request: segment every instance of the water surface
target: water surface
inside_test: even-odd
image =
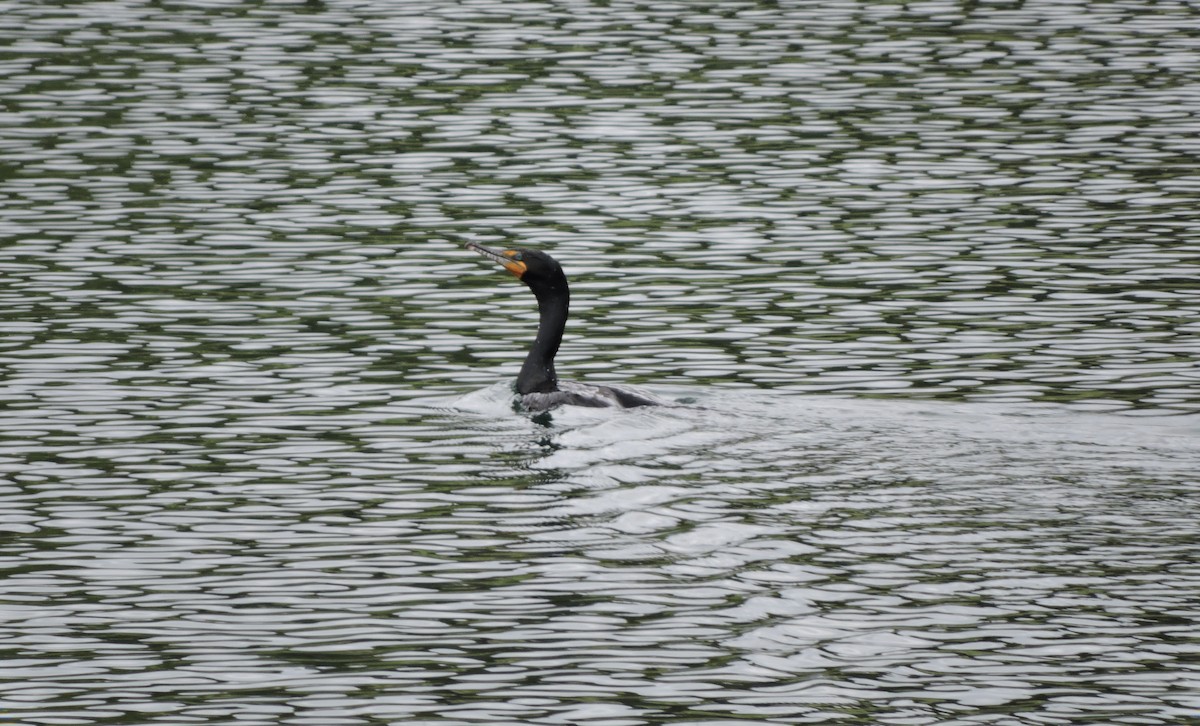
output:
[[[495,2],[239,4],[117,1],[100,4],[0,3],[0,331],[0,568],[0,708],[17,724],[343,724],[489,723],[1179,724],[1200,715],[1197,643],[1200,302],[1197,191],[1200,19],[1193,5],[1136,1],[1076,3]],[[687,406],[631,411],[563,411],[537,421],[512,410],[510,385],[535,321],[532,299],[517,283],[461,247],[465,241],[546,248],[565,264],[575,296],[559,372],[595,382],[631,381]]]

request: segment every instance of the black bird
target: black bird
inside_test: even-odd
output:
[[[589,385],[558,380],[553,360],[559,349],[568,316],[569,290],[566,277],[559,263],[543,252],[527,249],[509,249],[497,251],[472,242],[465,246],[498,263],[528,286],[537,299],[540,319],[537,334],[518,376],[516,386],[524,408],[533,411],[545,411],[564,404],[594,407],[615,407],[626,408],[653,405],[661,403],[641,394],[615,387]]]

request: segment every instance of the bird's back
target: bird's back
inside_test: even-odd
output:
[[[523,394],[522,405],[529,411],[545,411],[561,405],[573,405],[589,407],[629,408],[660,405],[660,402],[647,395],[624,388],[605,386],[595,386],[572,382],[559,382],[557,391]]]

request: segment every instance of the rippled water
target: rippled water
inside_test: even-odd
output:
[[[1200,547],[1195,536],[1200,506],[1200,210],[1200,8],[1180,2],[466,2],[449,3],[1,3],[0,64],[0,473],[0,719],[36,724],[791,723],[880,724],[1178,724],[1200,720]],[[576,295],[559,373],[596,382],[633,381],[688,406],[623,412],[571,410],[532,420],[512,410],[509,386],[535,322],[532,298],[512,280],[461,248],[464,241],[546,248],[564,263]]]

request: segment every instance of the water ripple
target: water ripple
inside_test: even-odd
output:
[[[330,1],[247,8],[198,1],[164,6],[122,0],[95,6],[3,3],[9,27],[0,56],[0,367],[0,560],[4,714],[22,723],[511,723],[1176,724],[1200,714],[1195,671],[1198,368],[1197,155],[1196,10],[1186,4],[828,3],[430,2],[418,9]],[[693,405],[627,412],[564,410],[541,422],[512,412],[509,384],[535,320],[529,295],[460,247],[466,241],[548,248],[566,265],[576,297],[559,371],[598,382],[632,381]]]

